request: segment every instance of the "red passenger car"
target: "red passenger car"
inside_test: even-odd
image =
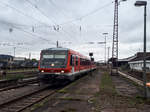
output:
[[[48,49],[42,50],[40,55],[40,59],[38,68],[40,72],[40,78],[48,81],[54,79],[65,79],[74,80],[75,77],[82,74],[90,71],[96,68],[95,64],[91,60],[84,56],[80,54],[79,53],[67,48],[50,48]]]

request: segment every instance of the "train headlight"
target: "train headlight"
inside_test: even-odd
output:
[[[45,70],[40,71],[43,73],[44,71]]]
[[[62,73],[64,73],[63,69],[61,72]]]
[[[52,63],[51,66],[54,66],[54,63]]]

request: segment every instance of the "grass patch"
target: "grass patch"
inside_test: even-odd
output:
[[[27,72],[34,71],[32,72],[37,71],[39,70],[36,68],[27,68],[25,69],[12,69],[6,70],[7,73],[11,73],[22,72]]]
[[[117,93],[115,89],[115,85],[114,87],[111,77],[108,72],[105,72],[102,77],[101,79],[100,86],[100,91],[109,92],[115,94]]]
[[[49,100],[47,97],[46,99],[45,99],[38,103],[33,105],[30,109],[31,112],[33,112],[37,109],[45,105]],[[27,112],[29,112],[29,110],[24,111]]]
[[[62,90],[58,90],[58,93],[67,93],[67,90],[65,89],[60,89]]]
[[[35,104],[34,107],[31,108],[31,111],[33,111],[38,108],[42,107],[44,104],[42,103],[38,103],[40,104]]]
[[[18,75],[20,74],[16,75],[6,75],[5,79],[8,80],[14,80],[23,79],[24,77],[24,75]]]

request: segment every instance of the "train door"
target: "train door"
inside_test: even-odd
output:
[[[77,56],[75,58],[75,70],[78,71],[79,71],[79,60]]]
[[[70,60],[70,64],[72,67],[72,73],[76,72],[75,71],[75,69],[74,64],[75,66],[74,59],[75,58],[72,54]]]

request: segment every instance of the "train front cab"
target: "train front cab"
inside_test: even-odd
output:
[[[61,79],[65,80],[65,79],[69,80],[73,80],[77,77],[85,73],[90,71],[91,69],[92,71],[91,61],[84,57],[78,53],[71,50],[68,50],[67,53],[67,55],[65,59],[66,61],[66,67],[62,68],[54,68],[56,67],[49,68],[51,67],[46,68],[42,68],[40,64],[41,64],[41,62],[40,60],[39,65],[39,72],[40,70],[39,76],[40,80],[47,82],[52,81],[57,79]],[[41,58],[40,58],[41,61],[42,60]]]

